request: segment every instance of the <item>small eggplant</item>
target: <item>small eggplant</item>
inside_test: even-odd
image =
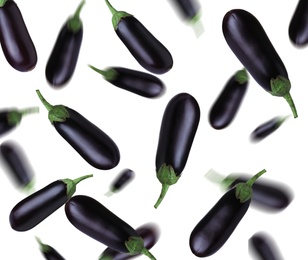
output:
[[[10,140],[5,140],[7,141],[2,142],[0,146],[0,153],[2,161],[2,165],[5,165],[10,177],[12,177],[13,182],[16,184],[17,188],[24,190],[28,192],[31,191],[34,186],[35,181],[33,172],[23,151],[21,147],[17,143]]]
[[[254,184],[252,188],[253,190],[253,195],[251,205],[267,211],[268,212],[278,212],[283,210],[289,206],[293,199],[293,194],[289,188],[281,183],[275,181],[271,181],[262,179],[258,179]],[[211,169],[206,175],[207,178],[221,185],[224,191],[232,188],[239,183],[246,182],[253,176],[247,174],[233,173],[226,176],[222,176],[217,172]]]
[[[228,81],[211,108],[209,114],[209,121],[211,125],[214,129],[221,129],[225,128],[231,124],[235,117],[241,105],[247,90],[249,79],[245,68],[236,72]]]
[[[83,25],[80,19],[80,13],[85,3],[85,0],[82,0],[78,7],[73,16],[69,17],[68,19],[61,28],[57,37],[56,41],[46,65],[45,71],[45,75],[48,82],[54,87],[62,87],[70,80],[74,73],[78,59],[83,37]]]
[[[296,7],[290,22],[288,31],[289,37],[291,41],[295,46],[299,47],[303,47],[307,45],[308,41],[308,16],[307,18],[308,10],[308,1],[306,0],[299,0]]]
[[[200,221],[194,228],[190,234],[189,243],[190,248],[193,254],[198,257],[207,257],[212,255],[218,251],[226,242],[230,237],[246,213],[250,205],[251,199],[253,195],[252,186],[254,183],[266,170],[262,170],[245,183],[240,183],[225,193],[220,199]]]
[[[27,28],[19,8],[16,3],[12,0],[2,0],[0,7],[0,41],[3,52],[6,59],[11,66],[15,69],[21,72],[26,72],[32,70],[36,66],[37,60],[37,54],[36,49],[30,36]]]
[[[158,179],[162,185],[161,193],[154,207],[157,208],[165,196],[169,186],[174,184],[178,181],[185,166],[188,158],[199,123],[200,117],[200,108],[198,103],[194,97],[187,93],[179,93],[172,98],[168,103],[165,109],[162,119],[156,155],[156,174]]]
[[[251,133],[250,138],[252,142],[258,142],[262,140],[277,130],[290,116],[289,115],[287,116],[283,116],[285,117],[279,116],[275,117],[261,124]]]
[[[136,231],[143,240],[144,241],[144,245],[148,250],[150,249],[155,245],[159,238],[159,234],[157,226],[151,223],[149,223],[137,228]],[[133,255],[126,253],[122,253],[114,250],[109,247],[107,247],[102,253],[99,257],[99,260],[125,260],[134,258],[141,255]]]
[[[110,190],[104,195],[109,196],[115,193],[115,192],[119,192],[121,190],[130,182],[131,182],[135,175],[135,172],[130,169],[124,169],[124,170],[120,172],[118,176],[115,178],[111,184],[110,189]]]
[[[68,219],[75,228],[92,238],[102,243],[116,251],[133,255],[139,254],[143,254],[154,260],[156,259],[145,246],[143,240],[137,232],[129,225],[96,200],[91,197],[83,195],[76,195],[68,200],[65,205],[65,212]]]
[[[39,107],[31,107],[24,109],[8,108],[0,110],[0,136],[5,134],[11,131],[20,124],[21,120],[22,120],[23,116],[30,114],[35,113],[39,111]]]
[[[42,242],[37,236],[36,238],[37,242],[39,243],[40,249],[41,252],[46,260],[65,260],[65,258],[56,250],[51,246],[47,244],[43,243]]]
[[[39,90],[36,91],[40,99],[48,111],[48,118],[57,131],[89,164],[98,169],[106,170],[114,168],[120,162],[120,155],[118,147],[110,137],[99,128],[76,111],[64,105],[57,105],[53,106],[47,102],[41,94]]]
[[[291,108],[294,118],[298,117],[296,108],[290,93],[291,85],[286,68],[284,64],[273,46],[264,29],[256,17],[246,10],[240,9],[232,9],[225,14],[222,25],[223,34],[228,45],[235,55],[255,80],[263,89],[272,95],[285,98]]]
[[[112,22],[115,32],[126,47],[139,64],[145,69],[152,73],[157,74],[162,74],[168,72],[172,68],[173,64],[173,59],[168,49],[150,33],[146,27],[137,19],[133,15],[123,11],[118,11],[110,4],[108,0],[104,0],[112,14]]]
[[[75,193],[77,184],[81,181],[85,179],[94,176],[92,175],[86,175],[73,180],[69,179],[64,179],[55,181],[49,184],[43,188],[33,193],[22,200],[15,205],[11,211],[9,217],[9,221],[12,228],[16,231],[27,231],[35,227],[59,208],[66,203],[67,200]]]
[[[165,86],[163,82],[157,77],[151,74],[126,68],[120,67],[110,67],[104,70],[100,70],[90,65],[88,66],[103,76],[105,80],[109,82],[115,86],[120,88],[131,92],[144,97],[151,98],[160,96],[164,94],[165,90]]]

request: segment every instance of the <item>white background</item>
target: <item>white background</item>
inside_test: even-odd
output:
[[[292,188],[295,198],[287,209],[276,214],[262,211],[251,207],[229,240],[211,259],[250,259],[248,240],[255,232],[266,231],[274,238],[285,259],[292,259],[296,256],[307,260],[306,240],[307,226],[307,119],[308,103],[306,99],[308,92],[306,77],[308,48],[297,49],[291,43],[288,36],[288,26],[298,1],[266,1],[266,5],[258,1],[202,1],[202,23],[205,31],[198,39],[195,35],[193,29],[183,22],[169,1],[116,0],[110,1],[115,8],[135,15],[172,53],[175,66],[167,73],[159,76],[165,83],[167,90],[163,96],[157,99],[148,99],[120,89],[106,82],[102,77],[86,65],[91,64],[102,69],[109,66],[121,66],[143,71],[142,67],[136,62],[114,32],[111,22],[111,14],[103,0],[88,0],[81,13],[84,26],[84,35],[77,66],[73,77],[67,85],[59,90],[52,89],[46,81],[44,72],[46,63],[60,28],[78,6],[79,0],[62,1],[58,0],[50,1],[29,0],[17,2],[37,50],[39,62],[33,71],[22,73],[11,68],[0,51],[1,91],[0,102],[2,107],[17,107],[40,106],[40,113],[24,117],[17,129],[2,137],[0,141],[15,140],[24,149],[36,175],[36,190],[41,188],[56,180],[66,178],[73,179],[88,173],[95,176],[78,184],[76,194],[85,194],[95,198],[132,226],[136,228],[148,222],[158,223],[160,230],[160,240],[151,250],[158,260],[175,259],[197,259],[190,250],[188,242],[190,233],[194,227],[223,194],[219,186],[203,177],[207,171],[212,168],[226,175],[232,172],[242,172],[253,174],[263,169],[268,170],[261,178],[278,180]],[[274,97],[267,93],[252,79],[240,110],[235,119],[228,128],[218,131],[210,127],[208,120],[208,111],[230,76],[242,66],[225,42],[221,28],[223,15],[232,8],[242,8],[254,14],[260,21],[287,68],[292,85],[291,94],[298,110],[298,118],[291,117],[273,134],[258,144],[249,142],[249,135],[259,124],[275,116],[292,114],[284,98]],[[27,195],[15,189],[8,177],[3,173],[1,177],[1,189],[0,238],[2,242],[0,259],[43,259],[34,236],[57,249],[66,259],[85,260],[96,259],[106,247],[75,229],[67,219],[63,207],[58,210],[33,229],[25,232],[18,232],[11,229],[8,216],[14,205]],[[196,98],[201,108],[200,124],[186,166],[178,183],[172,187],[157,210],[153,207],[159,195],[161,186],[155,175],[155,156],[161,120],[165,107],[170,99],[179,92],[188,92]],[[76,110],[98,126],[116,142],[121,152],[121,160],[117,167],[107,171],[97,170],[85,162],[56,131],[48,120],[46,110],[34,92],[37,88],[52,105],[63,104]],[[113,179],[124,168],[135,170],[136,178],[122,191],[109,198],[104,195]],[[148,259],[143,255],[139,259]]]

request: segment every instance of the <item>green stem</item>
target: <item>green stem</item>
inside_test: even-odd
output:
[[[125,240],[125,245],[128,251],[131,255],[135,255],[142,254],[148,257],[152,260],[156,260],[156,259],[144,245],[144,240],[140,237],[129,237],[129,238],[126,242]]]
[[[105,79],[106,80],[110,82],[111,81],[115,80],[118,74],[115,70],[110,68],[111,69],[101,70],[91,65],[88,65],[89,67],[98,73],[102,75]]]
[[[70,31],[74,32],[72,33],[77,33],[80,29],[82,26],[82,22],[80,18],[80,14],[83,7],[85,3],[85,0],[82,0],[78,7],[77,8],[74,14],[68,19],[67,24],[67,25]]]
[[[287,93],[287,94],[283,96],[289,105],[292,111],[294,119],[295,118],[299,117],[298,116],[296,108],[290,93]]]
[[[278,127],[282,125],[291,115],[287,115],[287,116],[280,117],[277,123],[277,125]]]
[[[52,110],[54,106],[52,105],[48,102],[47,101],[43,96],[39,90],[37,88],[36,92],[39,97],[41,101],[48,111]]]
[[[6,4],[7,0],[0,0],[0,9],[2,7]]]
[[[75,179],[74,180],[70,179],[66,178],[68,179],[64,179],[62,180],[67,186],[67,197],[69,198],[75,193],[77,184],[83,180],[89,178],[89,177],[93,177],[93,174],[89,174],[91,175],[85,175]]]
[[[232,184],[235,180],[235,178],[230,176],[228,176],[226,177],[216,171],[212,169],[211,169],[205,174],[205,178],[206,177],[210,180],[221,185],[223,189],[223,190],[227,190]]]
[[[118,25],[118,24],[122,18],[129,16],[133,16],[132,15],[124,11],[119,11],[114,8],[110,3],[108,0],[105,0],[105,2],[107,5],[112,15],[112,22],[114,30],[116,30]]]
[[[162,184],[162,187],[160,195],[157,201],[154,206],[156,208],[158,207],[164,198],[170,186],[171,185],[166,184]]]
[[[141,254],[142,254],[148,257],[152,260],[156,260],[156,258],[152,255],[150,251],[144,247],[141,252]]]
[[[13,110],[8,113],[8,115],[7,119],[9,124],[12,125],[16,125],[20,123],[23,117],[24,116],[29,114],[36,113],[39,111],[39,107],[30,107],[28,108],[27,108],[19,110]]]
[[[202,26],[201,19],[201,12],[198,12],[196,15],[189,20],[189,24],[191,24],[197,37],[199,37],[204,31],[203,24]]]
[[[51,249],[49,245],[43,243],[40,238],[36,237],[35,237],[37,241],[39,244],[41,252],[48,253]]]
[[[247,82],[249,79],[249,78],[246,68],[243,68],[243,69],[236,72],[235,75],[236,80],[239,84],[243,84]]]

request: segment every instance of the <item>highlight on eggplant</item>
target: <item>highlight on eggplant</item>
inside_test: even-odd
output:
[[[43,243],[39,237],[35,237],[39,245],[39,249],[46,260],[65,260],[65,258],[53,247],[47,244]]]
[[[34,171],[28,159],[24,150],[20,144],[15,141],[11,140],[4,140],[0,145],[0,159],[1,165],[16,188],[24,192],[30,193],[33,191],[35,184],[35,178]]]
[[[210,109],[209,114],[209,122],[212,127],[218,130],[223,129],[229,126],[235,118],[239,110],[248,88],[249,78],[248,74],[245,68],[238,71],[229,79],[219,95]]]
[[[232,9],[225,14],[223,18],[222,27],[224,37],[228,45],[238,59],[243,65],[254,79],[262,88],[273,96],[282,97],[286,100],[293,113],[294,118],[298,117],[296,108],[290,93],[291,85],[287,70],[283,62],[271,42],[263,27],[259,21],[254,15],[247,11],[242,9]]]
[[[114,194],[115,193],[119,192],[129,184],[135,177],[135,173],[133,170],[126,168],[127,169],[123,169],[115,178],[110,185],[110,188],[108,192],[104,194],[107,196],[110,196]]]
[[[151,74],[140,71],[130,69],[122,67],[109,67],[103,70],[97,68],[91,65],[88,66],[103,76],[105,80],[115,86],[128,91],[147,98],[154,98],[162,96],[165,92],[166,88],[162,80],[155,76]]]
[[[2,0],[0,3],[0,41],[4,56],[9,64],[16,70],[22,72],[26,72],[30,71],[34,69],[37,63],[37,52],[26,25],[21,12],[17,4],[12,0]]]
[[[252,187],[255,181],[267,171],[264,169],[256,174],[250,179],[247,182],[238,184],[231,189],[227,191],[196,225],[190,234],[189,243],[190,248],[193,254],[198,257],[207,257],[212,255],[218,251],[228,240],[246,213],[250,205],[251,199],[253,196],[253,192]]]
[[[159,239],[160,235],[160,230],[158,225],[154,223],[147,223],[137,228],[136,227],[136,231],[143,240],[144,242],[144,246],[149,250],[156,244]],[[134,255],[128,254],[130,253],[125,253],[119,252],[110,248],[111,247],[107,247],[100,255],[98,259],[99,260],[123,260],[132,259],[137,257],[141,255],[140,254]]]
[[[0,136],[4,135],[10,132],[16,128],[21,122],[24,116],[35,113],[39,112],[39,108],[37,107],[29,107],[27,108],[22,109],[12,108],[4,108],[0,110]]]
[[[133,255],[142,254],[148,257],[152,260],[157,260],[145,246],[144,242],[136,230],[108,209],[98,201],[91,197],[86,195],[75,195],[66,202],[65,207],[65,212],[68,220],[74,227],[86,235],[100,242],[114,250],[119,252]]]
[[[145,69],[152,73],[157,74],[163,74],[167,72],[172,68],[173,64],[173,59],[171,54],[167,48],[134,16],[124,11],[118,11],[112,6],[108,0],[105,1],[109,9],[112,14],[112,21],[113,27],[116,33],[120,39],[138,63]]]
[[[289,38],[292,43],[297,47],[306,47],[308,43],[308,20],[307,16],[308,10],[308,2],[305,0],[298,0],[298,2],[296,6],[289,25],[288,32]]]
[[[54,45],[50,55],[47,62],[45,69],[45,75],[48,82],[51,86],[56,87],[62,87],[69,82],[73,75],[76,67],[82,42],[83,36],[83,24],[80,18],[80,14],[83,7],[85,3],[85,0],[82,0],[75,12],[72,16],[70,16],[60,29]]]
[[[200,108],[196,99],[191,95],[187,93],[178,93],[168,103],[165,109],[162,119],[158,141],[155,163],[156,167],[156,175],[162,186],[160,195],[154,206],[156,208],[158,207],[164,198],[170,186],[175,184],[179,179],[186,165],[199,123],[200,119]]]
[[[48,111],[48,117],[51,123],[59,134],[67,141],[84,160],[97,169],[108,170],[117,166],[120,160],[120,152],[115,142],[104,132],[98,127],[88,120],[75,110],[63,105],[52,105],[45,100],[39,90],[35,90],[41,101]]]
[[[290,187],[283,183],[273,180],[264,178],[256,180],[252,188],[253,190],[253,196],[251,201],[251,205],[259,210],[263,210],[266,212],[270,212],[274,213],[281,212],[289,206],[293,200],[294,194]],[[253,176],[245,173],[232,173],[224,176],[213,169],[210,169],[205,175],[206,178],[213,182],[218,184],[224,192],[232,188],[239,183],[246,182]]]
[[[68,199],[71,198],[76,191],[76,185],[85,179],[93,176],[93,174],[88,174],[72,180],[67,178],[65,179],[57,180],[38,190],[17,203],[12,209],[9,216],[9,221],[12,229],[16,231],[27,231],[33,228],[39,224],[53,213],[58,209],[65,204]]]
[[[274,117],[267,121],[261,124],[253,130],[251,134],[250,133],[250,138],[251,142],[255,142],[253,143],[259,142],[263,140],[270,135],[280,128],[283,123],[291,116],[289,115],[285,116],[278,116]]]

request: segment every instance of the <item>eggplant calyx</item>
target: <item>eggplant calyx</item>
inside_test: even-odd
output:
[[[68,178],[61,180],[65,183],[67,187],[66,192],[68,198],[73,197],[71,196],[75,193],[76,189],[76,185],[83,180],[89,178],[89,177],[93,177],[93,174],[88,174],[90,175],[85,175],[75,179],[74,180],[70,179],[68,179]]]
[[[75,12],[67,21],[67,26],[70,32],[76,33],[81,29],[82,25],[82,21],[80,19],[80,13],[85,3],[85,0],[82,0],[78,7],[77,8]]]
[[[109,81],[114,81],[117,77],[118,73],[117,71],[111,68],[109,68],[105,70],[101,70],[91,65],[88,65],[89,67],[95,71],[103,76],[106,81],[111,82]]]
[[[45,253],[47,253],[51,251],[51,247],[48,245],[43,243],[39,237],[35,237],[40,247],[40,250]]]
[[[149,257],[150,259],[155,260],[157,259],[145,248],[143,239],[140,237],[135,237],[131,236],[133,237],[129,237],[127,241],[125,241],[125,245],[127,249],[131,255],[143,254]]]
[[[7,0],[0,0],[0,9],[2,7],[6,4]]]
[[[112,23],[115,31],[117,29],[118,25],[118,24],[122,18],[129,16],[133,16],[132,15],[124,11],[119,11],[114,8],[110,3],[108,0],[105,0],[106,3],[108,7],[112,14]]]
[[[234,76],[236,80],[239,84],[243,84],[247,82],[249,79],[249,77],[246,69],[244,68],[242,69],[237,71]]]
[[[20,110],[13,110],[8,113],[8,115],[7,119],[9,124],[12,125],[16,125],[20,123],[22,119],[23,116],[29,114],[33,113],[37,113],[39,110],[39,108],[37,107],[30,107]]]

